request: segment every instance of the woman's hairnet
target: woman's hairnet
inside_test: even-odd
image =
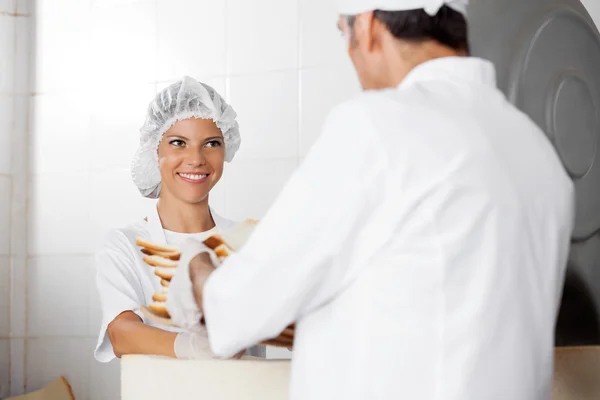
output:
[[[241,141],[238,124],[236,120],[236,113],[212,87],[185,76],[183,79],[169,86],[157,94],[155,98],[149,105],[146,120],[141,130],[140,146],[133,159],[131,170],[133,180],[142,195],[149,198],[158,198],[161,187],[161,181],[158,160],[158,147],[164,133],[178,121],[191,118],[212,119],[223,134],[225,149],[225,161],[230,162],[239,148]]]

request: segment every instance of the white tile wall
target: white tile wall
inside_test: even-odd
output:
[[[25,389],[25,339],[10,339],[10,395],[15,396],[24,393]]]
[[[128,225],[145,218],[154,201],[143,198],[131,180],[129,169],[108,169],[104,171],[94,171],[90,180],[91,195],[89,199],[90,203],[86,205],[90,213],[90,236],[89,240],[94,242],[92,247],[97,248],[104,237],[106,232],[112,229]]]
[[[90,376],[94,378],[90,380],[89,400],[97,400],[120,399],[120,360],[116,359],[108,363],[100,363],[93,359],[92,358],[90,365]],[[95,341],[93,340],[92,347],[95,346]]]
[[[16,18],[11,16],[0,14],[0,54],[5,54],[11,56],[0,57],[0,93],[12,93],[14,89],[13,87],[13,83],[15,72],[14,54],[15,42],[15,30]]]
[[[226,169],[227,178],[226,185],[225,204],[226,215],[230,218],[237,220],[248,218],[260,219],[264,216],[270,206],[276,198],[283,186],[297,167],[297,158],[261,160],[234,163]]]
[[[47,174],[33,175],[31,179],[29,219],[29,233],[28,242],[30,255],[49,255],[66,254],[73,255],[90,254],[94,249],[94,243],[90,238],[91,228],[90,219],[91,187],[88,173],[76,171],[62,174]]]
[[[9,338],[10,332],[10,275],[11,261],[10,256],[0,256],[0,278],[1,276],[0,282],[0,338]]]
[[[33,119],[33,133],[31,139],[31,151],[32,159],[30,165],[32,173],[43,173],[48,174],[72,172],[85,172],[89,170],[90,157],[86,149],[90,148],[90,138],[88,132],[90,125],[91,108],[88,103],[89,91],[70,91],[59,93],[43,94],[33,97],[32,109]]]
[[[158,0],[158,48],[157,79],[169,81],[180,79],[184,74],[196,77],[220,75],[225,75],[225,53],[226,49],[225,34],[225,1],[203,0],[188,1],[184,0]]]
[[[89,398],[90,361],[92,357],[93,348],[90,339],[86,338],[60,337],[52,338],[51,337],[28,339],[26,347],[26,388],[27,392],[41,389],[60,376],[64,376],[71,385],[74,396],[77,400],[85,400]]]
[[[595,23],[600,26],[600,2],[597,0],[581,0],[584,5],[590,14]]]
[[[225,215],[225,196],[226,178],[224,175],[221,179],[211,191],[209,197],[209,201],[210,207],[214,209],[214,211],[220,215]]]
[[[0,256],[5,256],[10,255],[10,244],[11,240],[10,236],[11,208],[11,201],[12,179],[6,176],[0,176],[0,228],[0,252]]]
[[[298,71],[288,71],[265,74],[234,77],[229,80],[229,101],[238,113],[242,143],[239,151],[236,155],[236,160],[275,158],[292,158],[298,156],[298,117],[299,113],[298,82]]]
[[[6,339],[0,339],[0,398],[4,398],[10,395],[10,340]]]
[[[91,81],[96,84],[113,89],[113,96],[119,86],[133,82],[149,83],[154,81],[156,76],[157,54],[157,10],[156,0],[150,1],[124,2],[122,5],[95,3],[92,9],[92,21],[90,45],[92,49],[90,61],[93,69],[103,73],[94,75]]]
[[[58,256],[43,256],[30,259],[29,264],[28,291],[29,295],[28,324],[28,334],[34,337],[63,336],[80,336],[84,337],[88,335],[88,328],[90,275],[90,257],[62,255]]]
[[[76,90],[84,87],[95,78],[90,72],[90,55],[92,50],[90,46],[91,14],[90,0],[38,0],[36,4],[35,67],[34,86],[36,93],[43,93],[68,89]]]
[[[25,257],[27,253],[27,225],[26,223],[28,210],[27,205],[27,173],[20,173],[12,175],[11,200],[11,208],[10,225],[6,228],[10,227],[10,246],[11,244],[10,252],[13,257]]]
[[[95,278],[97,269],[93,257],[89,257],[89,266],[88,271],[89,275],[88,280],[88,296],[87,300],[88,308],[87,313],[88,335],[95,344],[96,339],[98,336],[101,325],[102,319],[101,304],[99,294],[96,288],[96,283]],[[92,362],[96,362],[94,358]]]
[[[335,8],[335,1],[311,0],[299,0],[301,43],[300,50],[302,67],[311,67],[329,65],[336,65],[344,63],[348,58],[346,52],[347,47],[345,41],[337,28],[338,18]]]
[[[95,91],[93,97],[89,100],[91,104],[86,104],[90,114],[89,129],[89,144],[95,151],[91,154],[81,153],[87,157],[91,170],[96,171],[119,168],[126,169],[130,167],[132,158],[139,144],[139,131],[144,121],[148,104],[156,93],[156,84],[135,84],[131,82],[112,81]],[[74,130],[74,135],[84,136],[79,140],[84,140],[86,130],[78,132]]]
[[[24,338],[26,334],[27,306],[27,278],[28,274],[27,267],[27,255],[11,256],[10,293],[10,334],[11,338]]]
[[[33,10],[34,6],[34,0],[16,0],[17,8],[17,13],[20,14],[31,14]]]
[[[24,94],[19,94],[11,96],[13,101],[13,123],[10,137],[11,149],[12,153],[10,170],[12,174],[20,176],[26,176],[29,171],[29,163],[28,150],[29,136],[28,132],[29,128],[29,123],[28,118],[30,111],[31,96]]]
[[[320,67],[301,70],[301,103],[302,115],[300,125],[300,155],[305,156],[320,134],[327,115],[334,106],[360,92],[360,83],[349,61],[336,66]],[[325,97],[323,93],[329,93]]]
[[[14,13],[16,10],[16,0],[0,0],[0,12],[9,13]]]
[[[12,132],[14,124],[14,100],[13,96],[7,95],[0,95],[0,174],[9,174],[11,171],[11,166],[12,152],[11,145],[12,138],[10,133]]]
[[[15,32],[16,36],[15,41],[15,51],[14,64],[15,68],[14,73],[14,92],[18,94],[29,94],[31,76],[30,59],[32,58],[33,50],[32,42],[33,36],[32,26],[30,18],[19,17],[15,19]],[[20,119],[25,121],[25,117]]]
[[[262,0],[258,1],[236,0],[227,0],[226,41],[228,58],[227,63],[227,73],[234,74],[282,70],[287,69],[296,69],[298,65],[298,43],[299,39],[298,26],[298,0]]]
[[[20,261],[25,259],[26,255],[21,246],[24,242],[22,227],[26,220],[19,206],[27,201],[22,188],[27,188],[27,169],[17,170],[27,162],[26,143],[27,94],[22,93],[26,88],[22,81],[27,78],[26,51],[20,47],[27,45],[27,35],[31,20],[25,15],[17,15],[18,5],[16,0],[0,0],[0,274],[3,278],[0,282],[0,397],[24,392],[24,347],[25,325],[24,320],[26,300],[24,286],[25,263]],[[20,217],[20,224],[14,220]]]

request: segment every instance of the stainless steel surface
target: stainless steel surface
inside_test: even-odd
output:
[[[491,60],[496,65],[500,87],[514,104],[524,111],[545,131],[557,150],[567,170],[575,182],[577,194],[577,214],[567,282],[557,330],[558,344],[600,343],[600,330],[598,324],[598,311],[600,307],[600,158],[600,35],[584,6],[577,0],[472,0],[469,15],[472,54]],[[531,159],[531,168],[536,168],[535,160]]]

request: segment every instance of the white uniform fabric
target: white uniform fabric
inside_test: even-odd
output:
[[[365,12],[377,10],[388,11],[402,11],[422,9],[430,15],[435,16],[441,7],[446,5],[463,14],[467,15],[468,0],[336,0],[338,14],[343,15],[357,15]]]
[[[202,240],[215,230],[222,231],[229,229],[234,226],[235,222],[224,218],[211,211],[216,224],[215,229],[208,232],[195,234],[183,234],[163,230],[156,208],[152,206],[152,211],[148,217],[148,222],[143,220],[122,229],[113,230],[108,234],[104,244],[95,257],[97,271],[96,282],[102,305],[102,323],[95,352],[95,358],[101,362],[108,362],[115,358],[114,352],[106,331],[109,323],[120,314],[125,311],[134,311],[146,324],[170,331],[181,332],[186,330],[155,324],[147,320],[140,311],[140,305],[149,305],[152,301],[152,295],[156,292],[161,290],[160,278],[154,275],[153,269],[142,261],[143,255],[136,244],[136,237],[140,237],[158,244],[178,245],[191,238]]]
[[[574,216],[574,188],[547,136],[525,115],[513,107],[496,87],[494,65],[476,58],[442,58],[415,67],[398,88],[363,93],[333,110],[319,139],[242,250],[229,258],[206,280],[203,302],[211,348],[219,356],[230,356],[248,346],[278,334],[289,323],[297,321],[291,382],[291,399],[543,400],[550,398],[553,363],[553,332],[564,276]]]

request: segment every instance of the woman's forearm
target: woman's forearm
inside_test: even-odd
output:
[[[143,354],[167,356],[175,358],[174,343],[177,333],[165,331],[161,329],[149,326],[143,323],[139,316],[130,311],[123,313],[113,320],[107,329],[109,338],[113,347],[113,351],[117,357],[130,354]]]

